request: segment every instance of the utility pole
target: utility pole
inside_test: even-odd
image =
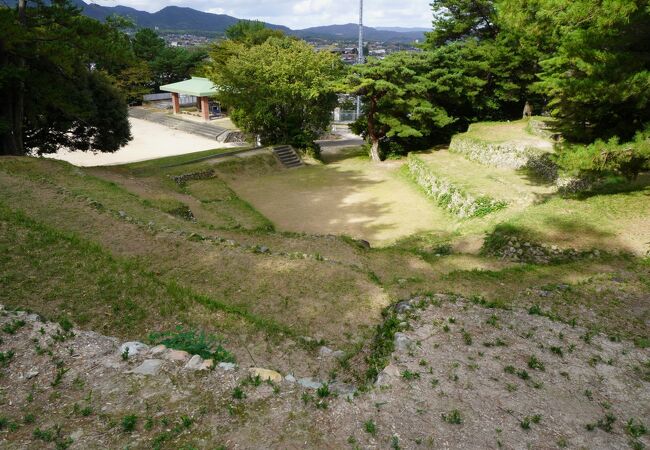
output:
[[[363,43],[363,0],[359,0],[359,27],[358,50],[358,59],[357,64],[364,64]],[[358,119],[361,113],[361,97],[357,95],[356,102],[356,118]]]

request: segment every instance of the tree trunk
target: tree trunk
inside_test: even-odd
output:
[[[372,139],[371,142],[372,142],[371,147],[371,158],[373,162],[381,162],[381,159],[379,153],[379,140],[377,139]]]
[[[370,103],[368,113],[368,136],[370,140],[371,144],[371,158],[373,162],[382,162],[379,154],[379,141],[380,139],[376,132],[375,125],[375,117],[377,106],[377,99],[374,97],[370,97]]]
[[[8,108],[12,110],[10,115],[11,121],[11,135],[10,137],[13,142],[12,148],[8,149],[7,154],[20,155],[25,154],[23,139],[24,129],[23,125],[24,119],[24,109],[25,83],[21,78],[16,89],[12,94],[9,100],[13,97],[13,101]],[[27,28],[26,11],[26,0],[18,0],[18,19],[22,27]],[[25,60],[20,54],[17,58],[17,65],[19,69],[25,68]]]

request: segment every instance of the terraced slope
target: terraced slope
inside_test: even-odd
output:
[[[555,187],[531,180],[526,174],[514,169],[493,167],[488,166],[466,159],[462,155],[445,150],[439,150],[417,155],[434,171],[442,175],[451,182],[475,196],[488,196],[494,199],[507,202],[509,207],[520,208],[527,206],[555,192]]]

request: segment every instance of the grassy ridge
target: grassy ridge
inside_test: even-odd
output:
[[[73,233],[56,230],[31,218],[21,211],[13,210],[0,201],[0,283],[3,287],[0,302],[11,306],[33,309],[48,317],[56,319],[67,317],[82,326],[121,336],[145,336],[149,331],[168,329],[180,323],[190,326],[197,325],[192,314],[198,304],[208,311],[231,314],[230,321],[240,319],[256,328],[266,332],[292,334],[291,330],[266,318],[261,318],[239,307],[230,305],[202,294],[198,294],[174,281],[162,280],[136,260],[113,256],[97,244],[82,239]],[[229,322],[220,314],[220,326]]]

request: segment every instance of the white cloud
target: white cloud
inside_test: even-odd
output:
[[[244,19],[256,19],[276,24],[285,25],[295,29],[334,24],[353,23],[358,22],[358,0],[207,0],[93,0],[97,3],[108,6],[124,5],[151,12],[157,11],[167,6],[183,6],[218,14],[225,14]],[[431,0],[364,0],[364,23],[370,26],[430,27],[432,15],[429,4]]]

